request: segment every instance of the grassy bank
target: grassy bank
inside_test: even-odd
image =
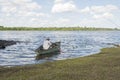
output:
[[[101,54],[90,55],[92,56],[83,57],[75,59],[64,60],[52,62],[44,63],[45,64],[32,65],[19,67],[5,68],[0,68],[0,80],[119,80],[120,78],[120,49],[119,47],[117,48],[111,48],[101,49],[103,50],[99,53]]]

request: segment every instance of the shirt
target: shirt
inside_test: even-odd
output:
[[[49,40],[45,40],[43,44],[43,49],[45,50],[50,49],[48,48],[52,45],[50,41]]]

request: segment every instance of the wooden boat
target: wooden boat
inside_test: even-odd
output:
[[[51,48],[47,49],[49,50],[44,50],[42,46],[42,45],[35,50],[36,54],[37,52],[36,60],[42,59],[43,58],[52,56],[56,54],[60,54],[60,42],[54,42],[56,43],[52,43]]]

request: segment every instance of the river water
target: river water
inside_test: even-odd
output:
[[[13,66],[18,65],[33,64],[37,64],[42,63],[48,61],[60,60],[74,58],[81,57],[97,53],[99,52],[101,48],[109,47],[113,46],[107,43],[109,43],[120,44],[120,31],[0,31],[0,40],[8,40],[21,41],[21,42],[11,46],[6,47],[4,50],[0,49],[0,66]],[[35,49],[39,47],[48,36],[50,38],[52,42],[61,41],[61,54],[57,55],[47,58],[39,60],[35,60],[36,52],[35,54]]]

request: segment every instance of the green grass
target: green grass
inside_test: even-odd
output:
[[[120,80],[120,48],[118,47],[116,48],[108,48],[102,49],[100,53],[99,54],[95,54],[90,56],[84,57],[73,59],[64,60],[52,62],[48,62],[43,64],[30,65],[22,66],[7,68],[0,68],[0,80]]]

